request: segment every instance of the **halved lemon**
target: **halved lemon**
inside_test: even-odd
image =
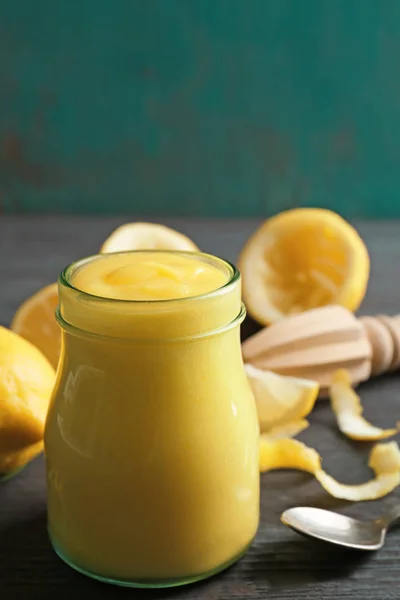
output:
[[[339,304],[354,312],[358,308],[364,297],[368,283],[370,264],[367,248],[357,231],[339,215],[329,210],[301,208],[283,212],[265,221],[247,242],[242,251],[238,263],[243,279],[243,298],[249,314],[261,324],[266,325],[276,321],[287,315],[300,313],[309,309],[332,304]]]
[[[47,358],[55,369],[57,366],[60,352],[61,342],[61,332],[55,318],[55,313],[58,303],[58,287],[56,282],[41,289],[25,301],[17,310],[13,318],[11,325],[11,329],[36,346]]]
[[[139,222],[125,224],[116,229],[107,239],[103,244],[100,250],[101,253],[108,253],[133,250],[148,250],[152,249],[169,250],[198,251],[198,247],[190,238],[179,232],[166,226],[160,224]]]

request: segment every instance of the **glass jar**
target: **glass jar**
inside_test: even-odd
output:
[[[54,549],[64,561],[82,573],[110,583],[135,587],[166,587],[203,579],[227,567],[243,554],[255,536],[259,518],[258,423],[254,400],[243,368],[239,329],[246,313],[241,301],[241,276],[234,266],[220,259],[201,253],[192,253],[197,260],[211,263],[226,273],[226,284],[214,291],[198,296],[171,300],[131,301],[102,298],[82,292],[73,286],[74,272],[89,261],[105,259],[103,254],[71,264],[60,276],[58,320],[62,330],[62,349],[55,387],[47,418],[45,433],[49,533]]]

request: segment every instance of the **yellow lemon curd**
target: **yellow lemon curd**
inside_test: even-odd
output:
[[[57,380],[47,419],[45,437],[47,471],[49,535],[58,554],[72,566],[91,576],[124,585],[153,586],[175,585],[206,577],[233,562],[245,551],[257,531],[259,515],[258,423],[254,400],[242,364],[239,327],[244,316],[239,274],[231,264],[206,254],[186,252],[140,251],[95,256],[71,265],[60,275],[60,304],[58,318],[64,334]]]

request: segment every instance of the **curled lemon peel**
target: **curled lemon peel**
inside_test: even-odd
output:
[[[398,428],[384,429],[374,426],[363,417],[363,408],[359,397],[351,386],[351,381],[349,373],[344,369],[339,369],[334,373],[329,393],[330,393],[331,406],[336,416],[337,423],[339,428],[342,433],[353,440],[370,441],[385,439],[390,437],[398,433]]]
[[[396,442],[376,444],[371,451],[368,464],[375,474],[374,478],[360,485],[349,485],[338,482],[321,468],[321,458],[316,450],[295,439],[272,439],[265,435],[260,437],[260,447],[259,464],[261,473],[279,469],[293,469],[307,472],[315,476],[322,487],[333,497],[350,501],[366,501],[381,498],[393,491],[400,483],[400,449]]]
[[[297,421],[291,421],[282,425],[277,426],[272,428],[266,433],[261,435],[264,440],[265,439],[274,440],[291,438],[295,437],[300,433],[309,427],[309,423],[306,419],[302,419]]]
[[[293,469],[307,472],[314,474],[320,469],[321,463],[320,457],[316,450],[295,439],[271,439],[266,436],[261,436],[260,441],[260,450],[259,463],[261,472],[282,469]]]

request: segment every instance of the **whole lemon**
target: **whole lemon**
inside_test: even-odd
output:
[[[42,451],[45,420],[55,378],[55,373],[54,369],[47,359],[34,345],[10,330],[0,326],[0,475],[6,475],[20,468]]]

